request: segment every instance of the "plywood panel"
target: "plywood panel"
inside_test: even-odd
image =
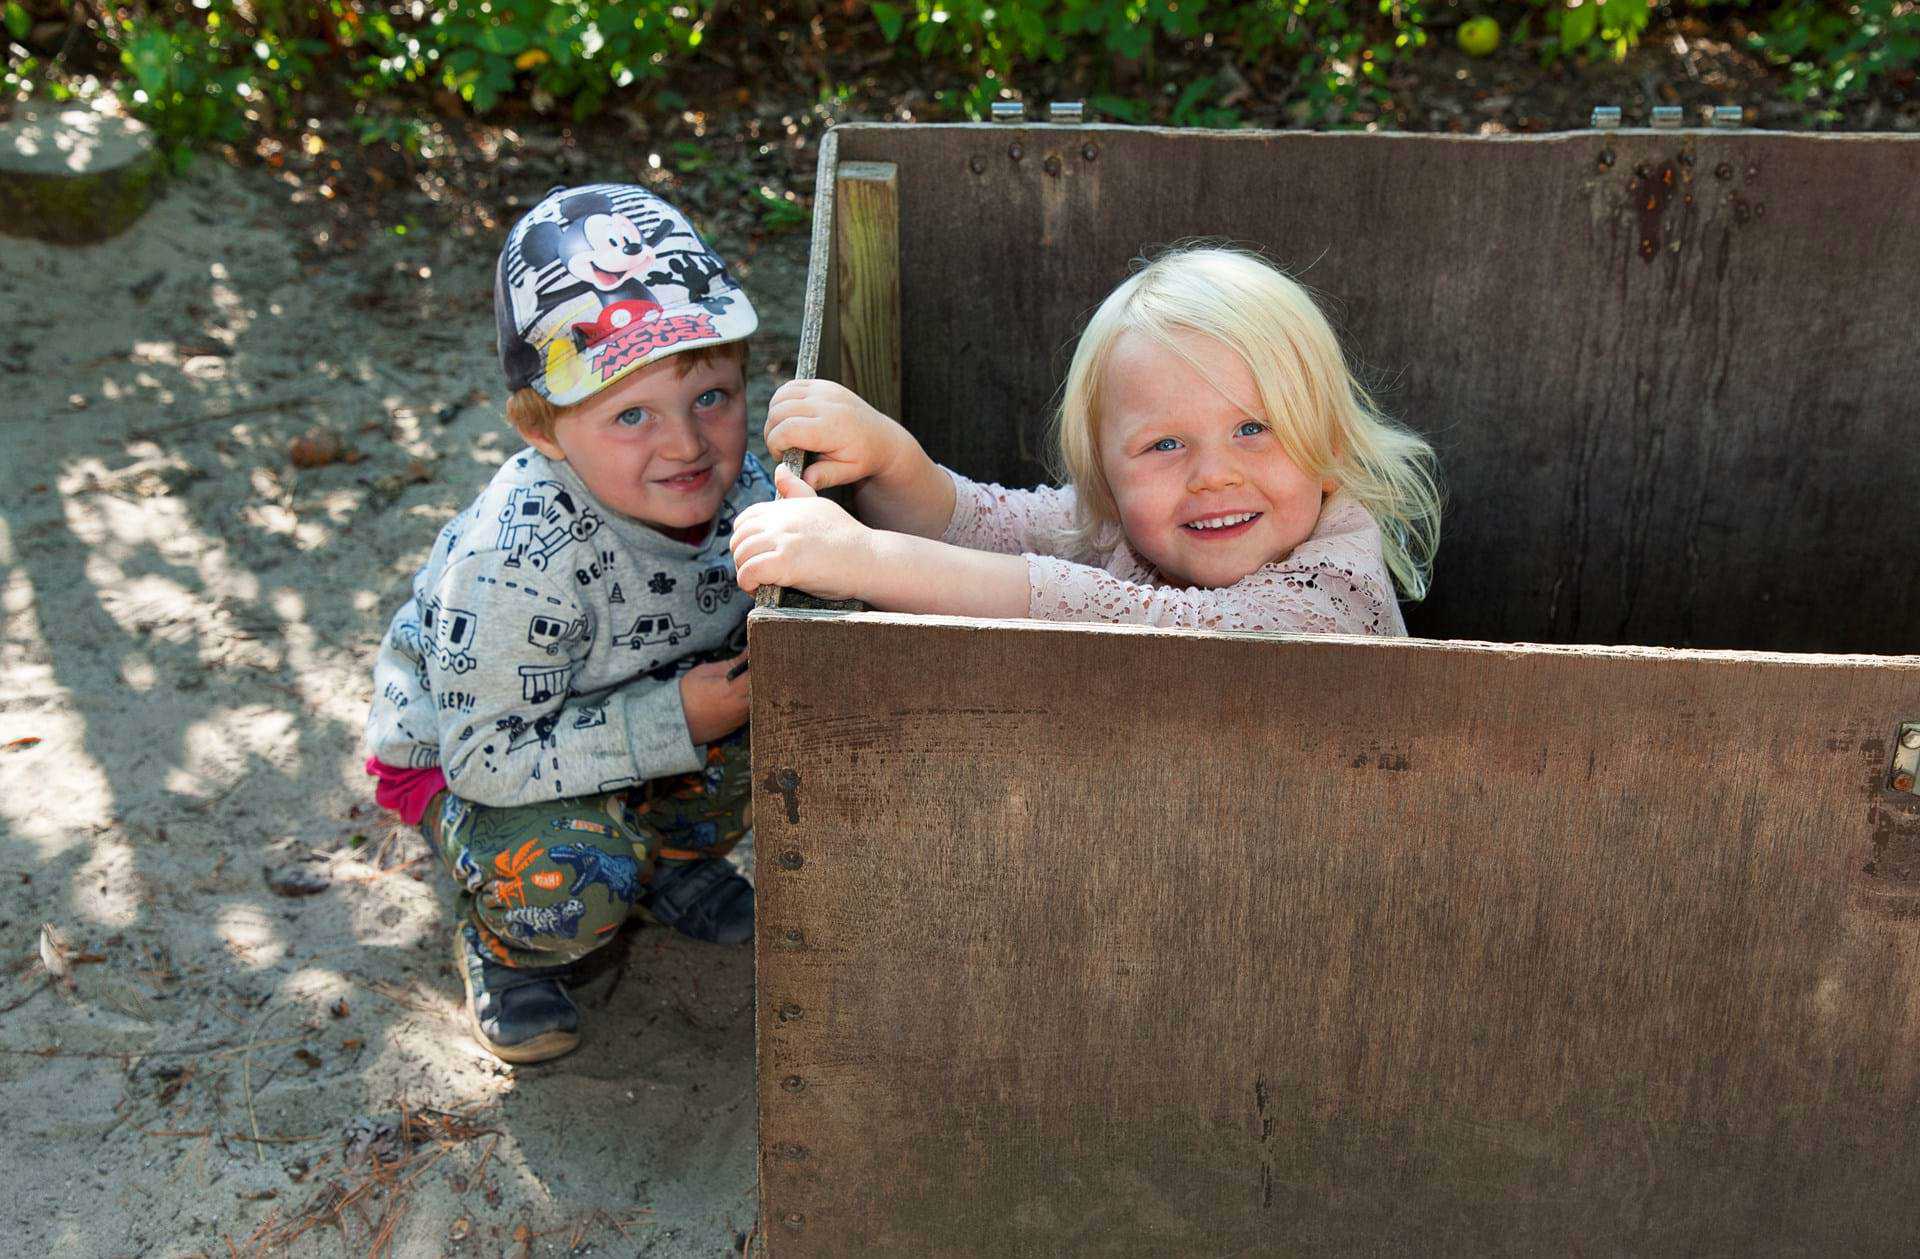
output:
[[[1548,1254],[1911,1254],[1920,1235],[1920,922],[1909,874],[1920,808],[1883,786],[1896,722],[1920,712],[1920,661],[1526,649],[1404,641],[1267,638],[758,612],[753,619],[762,1181],[772,1255]]]
[[[843,159],[896,161],[901,184],[906,419],[937,457],[971,474],[1029,486],[1042,479],[1045,418],[1082,321],[1140,252],[1192,237],[1221,237],[1262,248],[1320,292],[1388,406],[1438,443],[1452,493],[1433,596],[1408,614],[1415,631],[1439,637],[1898,652],[1913,650],[1920,588],[1884,542],[1920,482],[1920,444],[1912,440],[1920,381],[1910,304],[1920,285],[1920,137],[1641,131],[1491,139],[1402,135],[1171,132],[1124,128],[854,125],[837,129]]]

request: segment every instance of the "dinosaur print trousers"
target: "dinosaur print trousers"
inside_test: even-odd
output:
[[[724,857],[751,826],[749,740],[745,728],[709,746],[705,768],[609,793],[514,807],[486,807],[444,792],[429,809],[422,825],[461,889],[460,908],[496,960],[510,966],[547,966],[575,961],[607,942],[638,906],[657,860]]]

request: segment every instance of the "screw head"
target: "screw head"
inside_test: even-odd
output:
[[[1722,161],[1714,169],[1714,173],[1717,178],[1723,181],[1731,179],[1733,172],[1733,168],[1731,163]]]
[[[804,856],[797,851],[787,850],[779,856],[779,865],[785,870],[798,870],[804,866]]]
[[[785,942],[791,945],[798,945],[804,942],[804,933],[796,928],[783,933]]]
[[[1903,733],[1901,740],[1902,746],[1908,749],[1920,749],[1920,728],[1910,729]]]
[[[1902,772],[1894,777],[1893,785],[1896,790],[1905,791],[1912,791],[1914,784],[1914,776],[1910,773]]]
[[[969,159],[968,165],[971,172],[976,175],[984,174],[987,164],[985,159],[979,155],[975,155]]]
[[[795,1004],[788,1004],[781,1007],[777,1013],[778,1021],[787,1022],[800,1020],[803,1016],[803,1010]]]
[[[1061,172],[1063,164],[1058,154],[1050,154],[1044,159],[1043,169],[1048,176],[1058,176]]]
[[[805,1222],[805,1215],[796,1212],[787,1214],[782,1221],[784,1227],[791,1231],[797,1232],[803,1229]]]
[[[1596,167],[1602,171],[1610,169],[1615,163],[1615,154],[1611,148],[1603,148],[1596,158]]]
[[[790,1075],[781,1080],[781,1087],[791,1093],[797,1093],[803,1091],[806,1086],[805,1080],[797,1075]]]
[[[1008,149],[1008,157],[1016,163],[1021,161],[1024,156],[1024,151],[1022,146],[1017,143],[1012,143]]]
[[[1099,149],[1096,144],[1090,142],[1082,146],[1081,152],[1082,159],[1089,162],[1096,160],[1099,155]]]

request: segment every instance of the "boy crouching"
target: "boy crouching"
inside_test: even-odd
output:
[[[596,185],[552,191],[513,227],[496,266],[495,309],[510,421],[530,446],[509,457],[477,499],[445,527],[390,626],[376,663],[367,738],[378,801],[423,829],[462,889],[454,943],[474,1029],[484,1047],[511,1063],[549,1060],[579,1044],[579,1014],[563,984],[571,964],[607,942],[633,912],[705,941],[737,945],[753,936],[753,889],[723,858],[749,826],[748,683],[739,661],[749,599],[736,588],[729,546],[733,519],[747,505],[773,497],[770,477],[746,450],[745,361],[757,315],[723,263],[675,208],[640,187]]]

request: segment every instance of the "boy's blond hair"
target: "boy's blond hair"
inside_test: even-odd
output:
[[[1079,517],[1072,542],[1083,545],[1120,522],[1118,509],[1099,457],[1105,366],[1120,333],[1138,331],[1194,365],[1176,339],[1182,332],[1204,335],[1239,355],[1254,377],[1264,415],[1289,458],[1316,481],[1330,479],[1368,509],[1382,530],[1386,563],[1404,599],[1419,600],[1426,592],[1438,539],[1441,502],[1432,447],[1425,439],[1384,416],[1348,366],[1330,325],[1306,289],[1256,254],[1228,247],[1182,247],[1160,255],[1116,288],[1097,309],[1076,347],[1054,423],[1055,475],[1076,489]]]
[[[585,400],[565,407],[557,406],[530,386],[510,393],[506,406],[507,421],[523,436],[551,440],[558,420],[567,413],[584,404]],[[731,358],[745,373],[749,359],[748,341],[740,340],[723,344],[703,346],[670,356],[680,375],[684,377],[696,368],[718,358]]]

